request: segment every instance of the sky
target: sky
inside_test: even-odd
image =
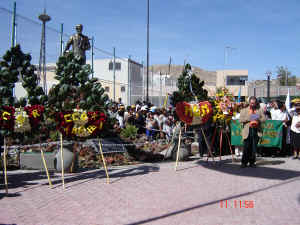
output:
[[[150,64],[168,64],[171,56],[172,64],[181,65],[186,61],[192,65],[211,71],[226,69],[245,69],[249,71],[249,80],[266,79],[266,71],[272,71],[272,78],[276,78],[276,67],[281,66],[287,67],[292,74],[300,77],[300,0],[164,0],[150,0],[149,58]],[[131,57],[134,61],[147,63],[147,0],[25,0],[16,0],[17,6],[17,42],[21,44],[23,51],[32,54],[33,62],[38,62],[40,49],[41,29],[37,17],[46,8],[47,13],[52,19],[47,23],[46,38],[46,58],[47,62],[55,62],[59,54],[59,30],[63,22],[64,33],[69,35],[75,32],[74,28],[76,24],[83,24],[83,34],[95,38],[95,58],[106,58],[111,57],[114,46],[118,57]],[[0,53],[2,56],[11,44],[11,32],[12,16],[7,10],[12,11],[14,0],[0,0],[0,24],[1,28],[0,43]],[[69,38],[64,35],[64,42]]]

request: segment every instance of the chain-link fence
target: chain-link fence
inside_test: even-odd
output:
[[[288,93],[289,91],[290,96],[300,96],[300,88],[297,86],[280,86],[270,85],[270,97],[275,98],[273,97],[286,96]],[[264,86],[249,86],[249,96],[263,97],[267,97],[268,93],[268,89],[266,85],[262,85]]]
[[[92,48],[86,52],[87,64],[90,64],[93,70],[92,77],[97,77],[101,82],[107,93],[111,99],[117,101],[120,97],[125,105],[133,104],[138,100],[142,101],[146,100],[146,81],[145,68],[142,62],[136,62],[127,58],[120,57],[112,52],[107,51],[93,45],[97,37],[89,37]],[[32,19],[22,15],[17,12],[15,19],[15,44],[20,44],[23,52],[31,54],[32,58],[31,64],[38,66],[40,62],[40,57],[42,34],[42,22],[37,17]],[[57,27],[52,27],[55,22],[51,21],[46,23],[45,32],[45,39],[46,51],[45,53],[47,69],[47,89],[48,91],[55,82],[54,77],[55,65],[64,47],[72,34],[62,33],[62,25],[57,23]],[[12,46],[12,37],[13,11],[4,7],[0,7],[0,25],[2,30],[2,34],[6,36],[0,44],[0,55],[3,56],[8,49]],[[158,82],[154,82],[149,73],[149,100],[157,106],[161,106],[167,93],[175,90],[174,86],[166,85],[162,85]],[[116,69],[114,74],[111,68],[111,63],[115,61]],[[25,93],[24,90],[19,93]]]

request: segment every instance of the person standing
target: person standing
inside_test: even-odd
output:
[[[298,98],[292,101],[294,104],[295,108],[295,112],[293,116],[292,115],[291,132],[291,145],[293,146],[294,150],[294,158],[292,159],[296,159],[300,157],[300,99]]]
[[[239,120],[240,118],[240,112],[243,107],[243,105],[241,104],[239,104],[236,109],[236,113],[235,114],[232,118],[232,120]],[[244,146],[235,146],[235,156],[238,157],[242,155],[243,147]]]
[[[262,123],[266,121],[265,115],[263,111],[259,106],[258,102],[255,96],[251,96],[249,99],[249,105],[248,107],[241,110],[240,114],[240,118],[239,120],[242,125],[242,136],[244,143],[244,148],[242,158],[242,162],[241,167],[243,168],[247,166],[249,162],[250,163],[250,167],[256,167],[256,157],[257,147],[259,139],[262,135],[262,126],[261,128]]]

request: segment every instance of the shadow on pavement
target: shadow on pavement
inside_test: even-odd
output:
[[[15,193],[15,196],[9,196],[11,197],[15,197],[19,196],[19,193],[24,191],[29,190],[40,187],[42,185],[48,185],[48,182],[46,174],[44,171],[35,171],[31,172],[27,171],[18,173],[18,171],[14,171],[13,173],[8,173],[8,188],[12,189],[20,187],[26,188],[25,190],[19,191]],[[108,173],[110,178],[120,178],[116,181],[118,181],[124,177],[142,175],[152,172],[157,172],[161,169],[156,166],[141,165],[128,168],[108,168]],[[85,173],[79,173],[69,174],[65,173],[65,184],[74,182],[82,180],[82,182],[66,187],[68,188],[85,183],[98,178],[104,178],[106,177],[104,169],[88,171],[89,170],[81,170]],[[51,170],[50,175],[51,181],[53,185],[60,184],[60,185],[53,187],[55,188],[61,186],[62,184],[60,173],[55,173]],[[0,189],[5,190],[4,179],[0,179]],[[4,193],[4,196],[0,195],[0,199],[6,195]],[[110,183],[117,182],[114,181]]]
[[[18,225],[16,224],[0,224],[1,225]]]
[[[12,173],[7,172],[9,173],[7,174],[8,188],[11,189],[15,189],[13,188],[23,187],[25,188],[29,186],[36,185],[40,184],[40,180],[47,179],[46,173],[42,171],[33,171],[31,172],[29,171],[17,173],[19,172],[16,170]],[[4,178],[1,178],[0,181],[0,185],[1,189],[4,189],[5,187],[4,182]],[[51,178],[52,180],[55,176],[53,172],[49,172]]]
[[[216,200],[201,204],[193,206],[169,213],[164,214],[159,216],[154,217],[143,220],[142,220],[127,224],[125,225],[135,225],[140,224],[151,223],[151,222],[166,218],[167,217],[173,216],[190,211],[194,210],[211,205],[218,204],[222,201],[230,200],[243,197],[246,196],[259,192],[274,188],[300,180],[300,177],[294,179],[282,182],[278,184],[273,185],[263,188],[258,189],[254,191],[247,192],[231,196]]]
[[[156,172],[160,170],[159,167],[153,166],[142,165],[140,166],[136,166],[132,168],[124,169],[112,168],[108,168],[108,173],[110,178],[119,178],[117,181],[118,181],[125,177],[133,176],[142,175],[152,172]],[[65,177],[64,182],[65,180],[65,184],[78,181],[83,179],[83,181],[72,185],[67,187],[68,188],[76,186],[90,181],[99,178],[105,178],[106,176],[104,169],[94,171],[81,174],[70,177]],[[61,185],[59,185],[53,188],[55,188],[61,186],[62,182],[60,178],[59,180],[52,181],[52,185],[60,183]],[[110,183],[112,183],[117,182],[115,181],[114,181]]]
[[[298,177],[300,176],[300,171],[298,171],[276,168],[266,167],[263,165],[274,165],[284,163],[284,161],[280,160],[257,160],[257,167],[255,168],[248,167],[244,168],[240,168],[240,163],[237,162],[233,164],[231,159],[227,159],[222,161],[215,164],[208,163],[205,161],[199,161],[196,163],[208,169],[216,170],[217,171],[234,175],[241,176],[259,177],[259,178],[279,180],[285,180],[293,178]]]
[[[4,198],[5,197],[17,197],[21,195],[18,193],[7,193],[9,194],[4,193],[0,193],[0,199]]]

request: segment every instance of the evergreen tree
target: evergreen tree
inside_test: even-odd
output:
[[[287,67],[279,66],[281,67],[277,67],[277,72],[276,70],[277,75],[277,79],[281,87],[282,86],[295,86],[297,81],[296,76],[291,74]]]
[[[2,105],[13,106],[24,106],[28,103],[32,105],[45,103],[47,97],[45,96],[42,88],[38,86],[37,75],[36,75],[34,66],[31,63],[31,58],[30,54],[24,54],[21,49],[20,45],[17,45],[6,52],[4,56],[2,61],[0,61],[0,92],[1,98],[0,102]],[[27,98],[21,98],[19,102],[14,98],[13,94],[13,90],[15,87],[15,83],[19,81],[21,80],[23,86],[27,92]]]
[[[32,105],[43,104],[47,100],[47,96],[45,96],[42,88],[38,86],[38,77],[35,72],[35,68],[31,63],[31,58],[30,54],[24,54],[21,49],[20,45],[15,45],[17,46],[13,47],[4,54],[3,58],[0,62],[0,111],[9,109],[14,111],[13,107],[23,107],[28,104]],[[18,100],[15,98],[13,93],[15,86],[15,82],[21,81],[23,86],[27,92],[27,96],[23,97]],[[2,124],[6,129],[1,130],[1,134],[7,136],[13,134],[14,118],[12,117],[9,121],[9,126],[7,123],[6,125]],[[32,135],[38,129],[35,129],[29,134]],[[20,136],[28,136],[28,134],[23,134]],[[3,124],[5,122],[2,120]]]
[[[192,74],[191,66],[190,64],[186,64],[184,69],[182,73],[178,79],[178,91],[173,92],[172,96],[170,98],[171,105],[175,107],[178,102],[184,101],[188,102],[196,100],[195,96],[196,96],[198,101],[203,101],[208,99],[208,91],[203,88],[204,84],[204,81],[201,81],[193,72]]]
[[[104,93],[105,91],[100,82],[99,83],[97,78],[90,79],[89,76],[91,73],[91,67],[87,64],[82,66],[82,59],[78,57],[74,57],[73,53],[69,52],[64,56],[59,57],[57,64],[55,80],[56,79],[60,82],[52,88],[49,92],[49,101],[48,101],[50,109],[55,109],[55,111],[67,111],[79,107],[82,109],[89,111],[99,111],[104,112],[106,111],[108,96]]]

